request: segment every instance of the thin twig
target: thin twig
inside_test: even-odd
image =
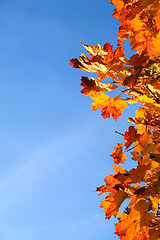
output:
[[[117,131],[114,132],[120,135],[124,136],[124,134],[120,133]]]
[[[137,145],[127,150],[126,152],[129,152],[130,151],[139,145],[141,144],[139,142]]]
[[[155,99],[154,100],[159,103],[160,102],[156,95],[154,94],[148,86],[149,85],[145,85],[148,90],[152,95],[152,97],[153,95]]]

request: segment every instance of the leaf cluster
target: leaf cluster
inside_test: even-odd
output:
[[[124,109],[129,107],[130,104],[141,103],[141,107],[135,112],[135,117],[127,119],[132,124],[126,132],[121,134],[125,140],[125,144],[117,143],[111,155],[115,164],[112,166],[116,174],[111,174],[105,178],[105,184],[97,189],[98,194],[106,194],[105,199],[101,202],[101,206],[106,215],[106,219],[110,219],[111,216],[118,217],[119,221],[116,225],[116,229],[115,233],[123,240],[156,240],[160,239],[160,135],[160,33],[160,0],[110,0],[116,7],[113,14],[120,22],[120,26],[118,32],[118,47],[113,51],[113,46],[107,43],[102,46],[98,44],[94,46],[83,45],[90,57],[82,53],[78,59],[71,59],[70,62],[73,67],[86,71],[97,73],[97,78],[89,77],[81,77],[81,84],[82,88],[81,93],[86,96],[90,96],[93,101],[92,106],[92,110],[96,110],[101,109],[101,113],[104,119],[112,116],[115,121],[122,115]],[[127,171],[121,165],[128,159],[124,153],[130,151],[132,160],[136,161],[137,167]],[[128,39],[133,50],[138,50],[128,60],[125,56],[125,52],[123,46],[123,41]],[[124,212],[118,211],[125,199],[129,199],[129,204]],[[112,97],[106,92],[114,91],[116,96]],[[105,83],[107,76],[110,80],[110,83]]]

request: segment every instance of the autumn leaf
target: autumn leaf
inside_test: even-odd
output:
[[[87,77],[82,76],[81,81],[81,85],[83,88],[81,91],[82,94],[85,94],[85,96],[92,95],[94,95],[100,92],[100,91],[104,92],[105,91],[111,91],[117,88],[118,87],[114,84],[108,83],[110,84],[101,84],[103,83],[98,84],[96,80],[97,79],[91,78],[90,79]]]
[[[139,55],[138,53],[133,54],[130,58],[129,63],[131,65],[136,66],[134,67],[139,67],[139,65],[141,69],[141,67],[146,65],[146,62],[148,62],[149,57],[144,54],[146,53],[142,52],[143,53]]]
[[[117,146],[114,147],[115,151],[115,152],[112,153],[111,156],[112,157],[114,158],[114,162],[117,164],[121,163],[119,162],[123,163],[126,161],[124,160],[128,158],[127,157],[126,155],[122,153],[122,142],[120,145],[118,142]]]
[[[155,213],[156,214],[157,214],[158,208],[160,204],[160,194],[155,195],[157,196],[151,197],[150,198],[150,199],[152,203],[152,209]]]
[[[138,137],[136,129],[135,130],[134,126],[130,126],[128,130],[128,131],[125,132],[124,139],[128,141],[124,144],[126,146],[126,150],[133,142],[135,142]]]
[[[127,62],[127,60],[124,55],[124,49],[120,47],[119,47],[113,51],[112,49],[112,45],[108,44],[110,43],[105,43],[103,47],[98,44],[94,46],[84,45],[82,44],[87,51],[91,56],[91,58],[89,58],[83,53],[79,56],[80,60],[79,61],[76,57],[75,59],[71,59],[70,62],[71,66],[75,68],[82,69],[89,72],[94,72],[98,73],[97,80],[97,81],[101,82],[104,78],[109,77],[114,79],[121,78],[125,79],[127,77],[126,76],[130,75],[130,69],[125,66]]]
[[[102,186],[97,188],[96,191],[97,192],[99,192],[99,196],[100,195],[104,193],[112,192],[116,192],[116,189],[114,188],[117,184],[118,185],[122,183],[114,177],[114,174],[111,174],[104,179],[106,184],[107,185],[102,185]]]
[[[152,135],[149,131],[145,131],[141,136],[140,134],[139,140],[140,144],[144,147],[147,147],[148,143],[151,143],[152,141]]]
[[[147,128],[148,127],[144,124],[139,124],[137,127],[137,133],[142,135],[143,134],[146,132]]]
[[[132,75],[128,76],[124,79],[123,84],[123,85],[131,88],[135,86],[137,82],[138,76],[139,75]]]
[[[130,171],[126,171],[126,173],[120,173],[120,172],[113,177],[115,178],[121,182],[121,184],[126,184],[141,183],[145,181],[144,179],[146,175],[146,172],[151,169],[151,165],[150,162],[146,165],[140,164],[135,168],[131,169]],[[135,189],[137,189],[136,187]]]
[[[106,183],[107,186],[115,187],[115,185],[122,183],[117,179],[116,179],[114,174],[110,174],[109,176],[105,177],[105,179],[104,179]]]
[[[150,157],[152,160],[157,162],[160,163],[160,153],[153,153],[149,155],[151,156]]]
[[[144,161],[143,160],[143,159],[142,155],[138,152],[133,151],[132,153],[131,151],[132,157],[133,155],[132,160],[134,160],[140,162]]]
[[[113,215],[115,218],[117,214],[117,211],[118,213],[120,207],[122,203],[127,197],[128,195],[126,193],[119,191],[115,192],[117,193],[111,193],[105,198],[106,199],[102,201],[100,207],[103,208],[103,212],[104,211],[106,215],[106,219],[108,219]]]
[[[101,109],[103,118],[105,118],[103,119],[110,118],[111,114],[113,118],[113,119],[117,120],[122,114],[124,108],[128,108],[128,105],[124,100],[115,98],[110,98],[110,96],[102,92],[102,93],[99,94],[95,96],[91,96],[91,98],[96,102],[92,103],[92,107],[91,109],[95,111],[96,110]]]
[[[113,169],[116,173],[117,175],[119,173],[126,174],[126,169],[125,171],[121,165],[113,165]]]
[[[146,200],[139,200],[136,204],[134,208],[131,208],[131,210],[129,214],[119,212],[118,214],[121,220],[121,222],[117,223],[116,226],[116,233],[121,239],[123,235],[123,239],[125,240],[130,239],[128,240],[144,239],[149,240],[149,227],[150,223],[152,220],[152,216],[150,213],[146,212],[146,210],[150,205],[150,203],[145,201]]]

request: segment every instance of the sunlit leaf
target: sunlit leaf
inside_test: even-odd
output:
[[[115,151],[116,152],[114,152],[110,155],[114,158],[114,162],[117,164],[121,163],[119,162],[123,163],[126,161],[124,160],[128,158],[127,157],[124,153],[123,155],[122,148],[122,142],[120,145],[118,142],[117,146],[114,147]]]

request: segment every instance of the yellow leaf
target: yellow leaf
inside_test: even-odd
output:
[[[145,133],[147,129],[147,126],[143,124],[139,124],[137,127],[137,134],[141,134],[141,135]]]
[[[139,137],[139,141],[142,146],[145,147],[147,146],[150,141],[151,144],[152,140],[152,134],[151,134],[147,131],[148,132],[144,132],[144,134]]]
[[[160,204],[159,196],[155,197],[150,197],[150,199],[152,202],[152,209],[155,213],[156,214],[157,214],[158,208],[159,202]],[[157,197],[158,197],[158,198],[157,199]]]
[[[114,159],[114,162],[117,164],[121,163],[119,162],[123,163],[126,161],[124,160],[128,158],[127,157],[126,155],[122,153],[122,142],[120,145],[119,143],[114,147],[115,151],[116,152],[112,152],[111,157],[115,158]]]
[[[142,118],[144,117],[146,110],[144,107],[140,107],[136,112],[135,116],[137,119]]]
[[[94,96],[91,96],[91,97],[95,102],[90,105],[92,105],[91,109],[94,110],[101,109],[103,118],[110,118],[111,114],[113,118],[113,119],[117,120],[120,115],[122,115],[123,110],[124,108],[128,108],[128,104],[124,100],[117,98],[110,98],[110,96],[105,94],[104,92],[99,92],[101,93]]]
[[[113,168],[116,173],[116,174],[120,173],[124,174],[123,173],[125,174],[126,173],[126,169],[125,171],[121,165],[116,166],[118,165],[113,165]]]
[[[145,95],[139,97],[139,101],[143,103],[153,103],[156,102],[152,99],[154,98],[148,97]]]
[[[128,195],[126,193],[119,191],[115,192],[117,193],[111,193],[107,196],[105,200],[102,201],[100,207],[101,207],[105,210],[103,210],[106,214],[106,219],[109,219],[112,215],[116,217],[118,211],[122,203],[127,197]]]

